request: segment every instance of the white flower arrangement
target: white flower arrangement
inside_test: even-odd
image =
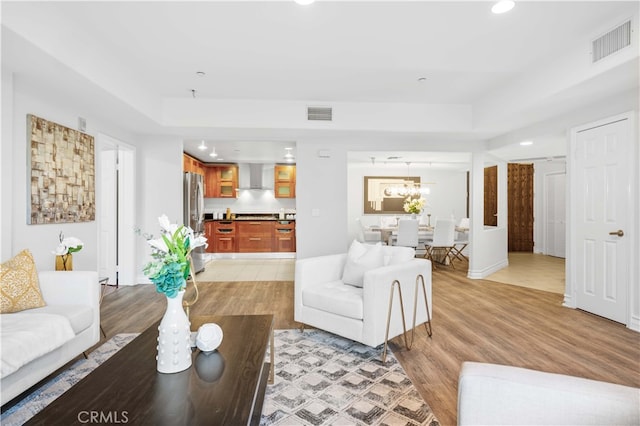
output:
[[[69,254],[80,251],[83,247],[83,242],[77,238],[71,237],[64,238],[64,234],[60,231],[59,238],[59,243],[55,250],[52,253],[59,256],[63,256]]]

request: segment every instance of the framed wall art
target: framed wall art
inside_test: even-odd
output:
[[[28,182],[30,194],[28,205],[27,224],[67,223],[72,222],[86,222],[95,220],[95,170],[94,137],[36,116],[29,114],[27,118],[28,157]]]
[[[364,176],[364,214],[406,214],[403,207],[406,196],[398,195],[397,188],[420,186],[420,176],[409,177],[377,176]]]

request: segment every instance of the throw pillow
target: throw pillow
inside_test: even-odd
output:
[[[37,272],[34,260],[29,250],[23,250],[14,257],[6,261],[0,265],[0,313],[10,313],[45,306],[45,302],[42,296],[39,284]]]
[[[343,283],[359,287],[363,287],[363,275],[369,270],[384,266],[384,256],[382,246],[378,244],[374,245],[363,244],[354,240],[349,250],[342,278]]]

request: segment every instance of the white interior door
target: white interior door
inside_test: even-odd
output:
[[[572,208],[572,251],[575,261],[572,271],[577,307],[604,317],[623,323],[627,322],[630,269],[629,262],[630,238],[623,233],[627,230],[630,205],[630,170],[629,159],[633,156],[630,119],[622,118],[616,121],[577,131],[572,139],[573,166],[570,171],[572,200],[575,204]]]
[[[554,173],[545,175],[545,254],[557,257],[565,258],[566,224],[566,200],[565,193],[566,173]]]

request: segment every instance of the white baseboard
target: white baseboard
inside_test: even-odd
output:
[[[492,274],[508,266],[508,259],[504,259],[504,260],[497,263],[481,270],[473,270],[469,269],[468,273],[467,278],[472,279],[483,279]]]
[[[571,295],[567,293],[565,293],[564,296],[563,304],[561,304],[565,307],[574,309],[577,307],[575,301]]]
[[[632,315],[631,317],[630,324],[627,325],[627,328],[637,332],[640,332],[640,317],[635,315]]]

